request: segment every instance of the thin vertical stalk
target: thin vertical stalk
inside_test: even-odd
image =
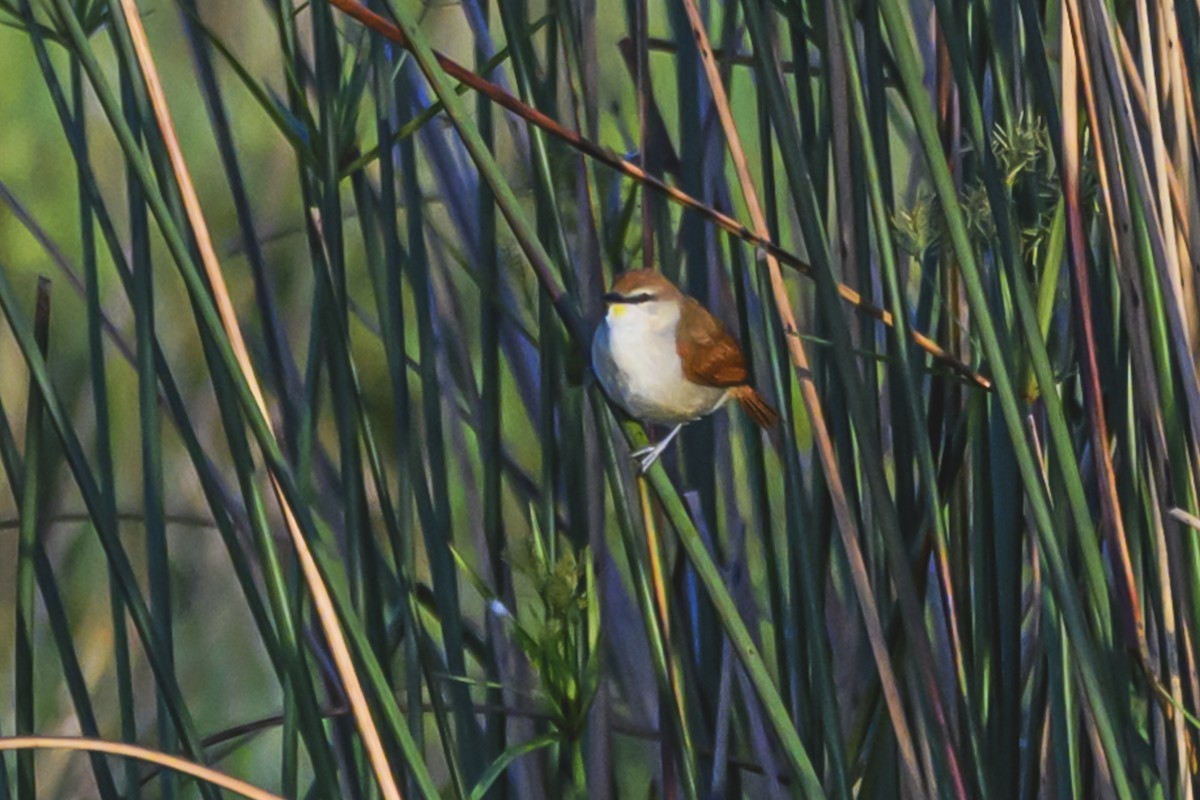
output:
[[[416,537],[413,530],[414,450],[409,441],[413,428],[406,359],[407,334],[401,280],[401,265],[406,255],[400,242],[395,210],[397,203],[395,169],[396,149],[389,147],[381,151],[379,211],[381,237],[383,244],[383,274],[376,277],[375,293],[387,360],[392,400],[392,422],[395,432],[393,443],[395,460],[398,465],[396,493],[396,529],[391,541],[396,574],[405,588],[406,634],[404,638],[405,674],[409,721],[416,746],[423,750],[422,689],[419,621],[415,612]],[[380,143],[390,142],[397,115],[396,86],[392,71],[396,60],[389,46],[380,39],[373,43],[377,135]]]
[[[231,126],[229,112],[221,92],[209,45],[211,37],[201,21],[197,0],[180,0],[184,12],[181,17],[203,93],[209,118],[237,217],[242,248],[248,260],[254,282],[254,294],[261,321],[271,382],[283,416],[283,435],[289,454],[294,454],[299,413],[297,405],[299,377],[280,317],[279,305],[268,278],[266,260],[256,230],[254,212]]]
[[[453,676],[466,676],[462,637],[462,620],[456,568],[450,550],[452,511],[448,494],[445,440],[443,430],[440,380],[437,373],[440,349],[433,328],[434,299],[429,275],[432,266],[425,240],[425,223],[414,149],[406,143],[401,148],[401,176],[406,206],[409,260],[406,264],[416,300],[417,344],[420,355],[420,372],[424,443],[428,462],[428,482],[434,525],[422,525],[435,590],[435,599],[442,628],[442,644],[448,669]],[[463,771],[464,786],[473,785],[482,773],[483,766],[478,744],[479,733],[472,710],[467,685],[455,681],[448,690],[455,720],[455,735],[458,742],[455,761]]]
[[[31,379],[27,396],[25,428],[25,447],[19,504],[20,525],[18,539],[17,586],[15,609],[15,718],[17,735],[31,735],[35,733],[35,666],[34,657],[35,571],[34,562],[42,527],[39,521],[44,484],[42,479],[44,446],[42,439],[43,401],[36,382]],[[38,279],[34,321],[34,338],[43,358],[47,357],[50,316],[50,281],[43,277]],[[18,800],[34,800],[38,795],[33,751],[24,750],[17,753],[16,778]]]
[[[509,581],[504,562],[505,532],[502,511],[502,424],[500,326],[500,265],[497,248],[493,244],[496,238],[496,214],[491,192],[483,181],[478,188],[480,262],[477,269],[479,278],[481,387],[478,427],[479,458],[482,474],[483,538],[487,545],[488,575],[495,596],[511,600]],[[486,734],[487,756],[489,762],[506,749],[507,727],[504,716],[494,713],[488,717]],[[494,125],[491,102],[481,96],[477,100],[477,118],[482,139],[489,150],[494,150]],[[503,650],[503,643],[489,638],[489,681],[500,682],[501,678],[496,662]],[[489,56],[481,39],[476,36],[476,69],[484,69]],[[497,688],[489,690],[489,704],[503,704],[503,692]],[[501,798],[508,796],[506,784],[501,784],[491,796]],[[486,20],[488,0],[479,0],[479,11]],[[519,49],[519,43],[513,42],[513,53]]]
[[[96,250],[93,205],[89,193],[90,178],[87,160],[77,158],[87,153],[86,109],[82,68],[77,58],[70,60],[70,79],[74,124],[70,126],[68,136],[74,138],[77,161],[81,245],[88,321],[88,350],[96,428],[95,458],[101,492],[110,520],[116,511],[114,462],[112,450],[108,388],[102,337],[103,312]],[[135,716],[132,667],[124,604],[111,567],[108,572],[114,655],[122,739],[129,742],[137,741],[137,720]],[[134,763],[128,760],[124,766],[124,792],[128,800],[139,800],[140,784]]]
[[[653,596],[658,635],[663,643],[669,697],[660,699],[660,707],[668,711],[662,715],[671,717],[680,746],[677,763],[683,780],[684,797],[695,798],[699,796],[696,755],[688,723],[687,707],[683,692],[682,682],[683,676],[678,654],[672,644],[670,608],[662,560],[662,546],[659,539],[654,509],[645,478],[639,476],[637,480],[638,494],[642,517],[642,526],[646,537],[645,550],[648,556],[647,564]],[[668,752],[667,740],[664,736],[661,747],[664,758],[663,769],[664,779],[670,774],[670,764],[665,760]],[[678,790],[668,782],[664,787],[664,796],[674,796]]]
[[[154,267],[150,252],[149,221],[140,187],[131,169],[127,168],[128,199],[131,223],[134,321],[135,322],[138,413],[140,424],[142,479],[142,496],[151,619],[156,630],[161,659],[171,671],[175,669],[173,620],[170,585],[170,559],[166,536],[160,414],[157,394],[158,386],[155,361],[155,322]],[[135,136],[140,138],[141,117],[132,75],[122,61],[121,91],[126,120]],[[172,752],[178,747],[163,698],[159,697],[157,723],[158,746],[164,752]],[[161,789],[164,799],[171,800],[176,796],[177,782],[175,774],[165,770],[161,775]]]

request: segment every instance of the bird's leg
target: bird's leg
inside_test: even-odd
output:
[[[639,461],[639,472],[644,474],[662,454],[682,428],[684,423],[680,423],[671,430],[666,437],[654,444],[640,449],[631,453],[632,457]]]

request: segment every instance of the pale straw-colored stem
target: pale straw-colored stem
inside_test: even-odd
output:
[[[284,800],[280,796],[206,766],[169,754],[132,744],[82,737],[25,736],[19,737],[0,738],[0,752],[12,750],[65,750],[97,753],[135,759],[156,764],[163,768],[183,773],[254,800]]]

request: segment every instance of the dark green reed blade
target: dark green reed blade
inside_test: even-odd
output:
[[[111,419],[102,335],[102,306],[94,220],[95,212],[89,192],[92,176],[86,157],[78,160],[79,216],[88,323],[89,364],[96,422],[95,458],[101,491],[109,515],[116,513],[114,457],[112,452]],[[132,668],[123,600],[116,586],[114,573],[109,569],[109,590],[114,639],[113,649],[116,668],[122,739],[129,743],[137,741],[137,724],[134,707]],[[76,141],[75,154],[87,153],[82,143],[87,141],[86,110],[82,68],[77,59],[70,59],[70,81],[74,124],[68,128],[68,136]],[[129,800],[137,800],[139,793],[136,763],[128,759],[124,766],[124,791]]]
[[[162,458],[161,426],[155,360],[156,326],[154,279],[154,263],[151,257],[149,217],[141,189],[131,168],[126,169],[131,246],[130,265],[133,277],[132,303],[134,307],[138,406],[146,561],[149,579],[149,603],[152,623],[155,627],[160,658],[170,671],[175,669],[174,626],[171,599],[170,555],[168,549],[165,521],[165,482]],[[119,72],[120,90],[125,119],[136,140],[141,141],[143,124],[138,98],[141,89],[128,61],[122,59]],[[161,696],[158,701],[157,745],[165,752],[172,753],[177,747],[165,701]],[[177,792],[178,777],[171,769],[161,773],[161,792],[166,800],[173,800]]]
[[[36,547],[34,568],[56,646],[59,652],[63,675],[83,736],[100,739],[101,733],[85,676],[77,654],[61,589],[43,545],[40,541]],[[106,800],[116,800],[131,793],[119,794],[109,764],[101,754],[94,753],[89,756],[100,796]]]
[[[419,491],[427,495],[432,517],[422,529],[429,560],[447,670],[453,675],[466,676],[460,597],[456,579],[457,570],[449,550],[453,519],[449,496],[447,454],[442,417],[441,387],[438,372],[440,354],[434,331],[434,301],[430,272],[433,268],[426,245],[424,223],[413,143],[408,139],[401,144],[401,174],[402,190],[409,213],[407,217],[408,255],[405,266],[415,299],[417,344],[420,360],[421,436],[428,465],[427,481]],[[472,712],[468,688],[461,684],[454,684],[447,688],[454,717],[454,740],[461,743],[453,752],[451,772],[457,793],[464,796],[468,785],[482,774],[484,763],[479,745],[479,727]],[[402,96],[412,112],[411,94],[406,91]]]
[[[281,404],[283,419],[283,437],[290,451],[294,451],[297,421],[296,398],[292,395],[297,391],[299,379],[294,358],[287,340],[275,291],[268,278],[264,252],[259,242],[251,196],[251,188],[247,184],[231,126],[230,114],[218,81],[210,50],[210,44],[226,57],[239,76],[245,74],[245,68],[228,53],[200,21],[195,0],[178,0],[184,10],[184,25],[205,98],[207,110],[236,212],[243,250],[247,256],[254,281],[256,305],[261,317],[268,372]]]
[[[501,312],[500,305],[501,265],[496,240],[496,208],[489,188],[480,181],[478,193],[478,250],[480,261],[475,270],[479,278],[480,336],[480,384],[478,449],[482,478],[483,539],[487,548],[487,575],[496,596],[513,601],[512,584],[503,556],[507,544],[502,505],[502,457],[503,406],[501,392]],[[505,768],[504,755],[511,751],[513,760],[523,753],[514,751],[520,745],[509,745],[507,721],[502,714],[491,714],[486,721],[486,757],[495,760],[483,777],[498,778]],[[481,138],[489,151],[495,152],[495,125],[491,101],[481,96],[477,98],[477,117]],[[511,681],[514,677],[508,669],[501,673],[501,660],[510,654],[505,644],[490,636],[486,672],[488,680],[500,684],[503,674]],[[482,75],[490,70],[482,31],[476,33],[475,63]],[[488,690],[488,704],[503,705],[503,691],[497,687]],[[480,0],[476,12],[486,18],[489,10],[487,0]],[[482,797],[491,784],[482,782],[471,792]],[[507,787],[499,786],[490,796],[505,797]],[[515,54],[521,50],[519,38],[508,49]],[[499,11],[506,18],[501,4]]]
[[[26,400],[25,443],[18,499],[20,520],[17,558],[14,691],[16,734],[28,736],[37,733],[35,717],[35,668],[34,657],[35,613],[35,556],[46,526],[38,520],[44,514],[43,499],[47,474],[43,460],[47,458],[43,436],[44,403],[36,381],[30,380]],[[42,357],[47,358],[49,340],[51,285],[47,278],[38,277],[32,336]],[[38,797],[33,750],[22,750],[16,756],[17,798],[31,800]]]

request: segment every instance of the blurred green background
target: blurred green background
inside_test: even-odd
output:
[[[1200,6],[1173,3],[730,0],[370,2],[383,21],[352,19],[345,2],[141,2],[140,17],[226,286],[198,280],[200,257],[117,0],[0,0],[0,688],[0,735],[92,736],[176,753],[292,797],[487,797],[1186,797],[1194,794],[1200,556],[1196,266]],[[627,456],[653,434],[606,401],[585,363],[604,288],[624,269],[655,266],[712,309],[743,344],[754,383],[784,415],[779,429],[760,432],[735,408],[690,425],[662,463],[639,477]],[[211,788],[137,764],[48,749],[3,756],[0,798],[217,797]],[[267,401],[267,430],[210,304],[228,293]],[[38,276],[53,280],[47,379],[36,392],[32,320]],[[457,61],[516,114],[449,79],[425,53],[429,46]],[[350,673],[360,680],[384,760],[371,758],[369,726],[347,713]],[[724,127],[708,66],[719,72],[733,128]],[[337,625],[318,613],[320,585],[330,588]],[[60,119],[49,87],[83,110]],[[747,157],[745,182],[730,152],[735,132]],[[533,108],[595,145],[536,122]],[[80,197],[79,175],[94,175],[97,197]],[[296,553],[297,536],[312,548],[315,574]],[[123,113],[146,138],[122,142]],[[297,518],[289,529],[272,478]],[[714,49],[697,49],[696,18]],[[344,635],[352,667],[334,658]],[[86,155],[68,144],[86,128]]]

